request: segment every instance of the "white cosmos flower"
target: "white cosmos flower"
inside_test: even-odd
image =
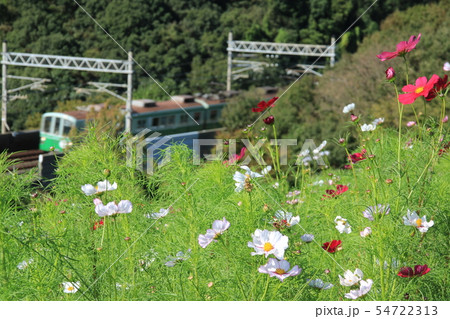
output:
[[[318,154],[320,153],[322,149],[326,146],[327,142],[325,139],[317,148],[313,150],[313,154],[317,155]]]
[[[81,187],[82,190],[87,196],[100,193],[107,191],[116,190],[117,188],[117,184],[115,181],[112,185],[108,180],[104,180],[97,183],[97,187],[90,184],[86,184],[82,186]]]
[[[307,243],[312,242],[314,239],[314,235],[312,234],[305,234],[301,236],[301,240]]]
[[[76,293],[80,287],[80,282],[63,282],[62,284],[64,289],[63,292],[66,293]]]
[[[364,217],[372,221],[374,220],[374,216],[378,215],[376,214],[381,214],[381,215],[385,214],[385,215],[389,214],[390,210],[390,205],[383,205],[379,204],[376,206],[370,206],[365,210],[363,212]]]
[[[403,216],[404,225],[416,227],[419,231],[423,233],[428,231],[428,229],[434,225],[434,221],[430,220],[432,221],[427,222],[425,214],[421,219],[415,211],[411,212],[408,208],[407,215],[408,216]]]
[[[361,130],[364,132],[368,131],[372,131],[376,129],[376,124],[375,126],[372,122],[372,124],[364,124],[361,126]]]
[[[274,258],[269,258],[268,263],[264,265],[259,267],[258,272],[269,274],[270,277],[277,277],[281,281],[290,276],[294,276],[299,275],[302,269],[295,265],[290,271],[290,263],[285,260],[278,260]]]
[[[166,209],[162,208],[161,208],[159,212],[151,213],[153,214],[146,214],[145,216],[148,218],[154,219],[158,219],[166,216],[170,211],[170,207]]]
[[[367,227],[362,231],[360,233],[361,237],[366,237],[370,235],[372,233],[371,228],[372,227]]]
[[[310,286],[316,288],[325,290],[329,289],[333,287],[333,284],[329,283],[325,283],[320,279],[316,279],[314,280],[310,280],[308,284]]]
[[[116,288],[118,289],[122,289],[129,290],[130,286],[130,285],[126,283],[124,284],[116,283]]]
[[[342,216],[337,216],[334,221],[337,225],[334,227],[341,233],[346,233],[348,234],[352,232],[351,227],[349,223],[348,224],[347,219],[340,217]]]
[[[165,266],[170,267],[174,267],[176,263],[177,263],[181,262],[190,258],[191,249],[188,249],[185,254],[183,251],[179,251],[176,255],[175,257],[171,256],[168,256],[168,260],[165,264]]]
[[[339,275],[340,280],[340,284],[344,286],[352,286],[358,283],[363,277],[363,273],[360,269],[356,269],[354,273],[353,273],[349,270],[345,271],[344,276],[345,277],[341,277],[341,275]]]
[[[101,217],[107,216],[111,216],[120,213],[131,213],[132,209],[132,203],[128,200],[121,200],[117,206],[114,202],[110,202],[106,205],[104,205],[101,201],[96,205],[95,210],[97,214]]]
[[[300,219],[300,217],[298,216],[293,217],[293,214],[290,212],[286,212],[282,210],[278,210],[275,214],[275,217],[278,222],[282,222],[286,227],[291,227],[299,223]]]
[[[368,293],[370,290],[372,286],[373,282],[371,279],[367,279],[367,281],[361,280],[360,282],[360,286],[359,290],[351,290],[350,293],[345,294],[345,297],[349,299],[356,299]]]
[[[266,258],[271,254],[272,254],[279,259],[284,259],[284,252],[288,247],[288,237],[283,235],[278,231],[273,231],[263,230],[257,229],[252,236],[254,242],[248,242],[248,247],[255,249],[255,252],[252,252],[251,255],[260,255],[264,254]]]
[[[271,166],[268,166],[262,170],[261,174],[251,171],[249,167],[247,166],[241,166],[240,168],[246,170],[245,174],[236,171],[233,177],[234,181],[236,182],[235,185],[236,186],[235,191],[237,192],[241,192],[244,188],[246,179],[250,179],[262,177],[266,174],[271,170]]]
[[[355,108],[355,104],[353,103],[346,105],[343,109],[343,113],[348,113],[354,109]]]
[[[316,186],[321,186],[325,183],[324,182],[323,180],[320,180],[315,182],[311,185]]]
[[[217,241],[216,239],[226,230],[229,228],[230,224],[224,217],[223,220],[215,220],[212,225],[212,229],[208,229],[205,235],[200,234],[198,237],[198,241],[199,245],[203,248],[205,248],[213,241]]]
[[[372,124],[376,126],[382,123],[384,123],[384,118],[378,118],[374,120],[373,120]]]
[[[443,70],[447,72],[450,71],[450,63],[449,62],[445,62],[443,68]]]
[[[32,258],[27,261],[23,261],[18,264],[17,267],[20,270],[22,270],[28,267],[34,260]]]

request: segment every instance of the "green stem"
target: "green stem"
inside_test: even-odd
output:
[[[409,69],[407,60],[405,56],[403,56],[404,62],[405,62],[406,78],[406,83],[408,86],[409,82]]]
[[[279,180],[279,176],[281,176],[281,172],[279,158],[279,153],[277,141],[277,136],[275,124],[273,124],[273,129],[275,144],[275,152],[274,167],[276,162],[276,171],[277,181]]]
[[[263,301],[266,295],[268,290],[269,282],[270,277],[268,275],[267,278],[265,288],[263,295],[264,296],[262,296],[260,301]]]
[[[398,127],[399,131],[398,135],[398,139],[397,160],[398,180],[398,195],[397,200],[396,209],[398,212],[399,206],[400,195],[401,187],[401,136],[402,124],[403,106],[399,101],[398,96],[399,98],[399,95],[397,87],[395,83],[394,82],[394,86],[396,94],[396,98],[398,107],[399,115],[399,122]]]

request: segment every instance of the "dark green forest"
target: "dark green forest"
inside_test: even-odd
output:
[[[232,30],[234,39],[241,40],[322,44],[329,44],[332,36],[338,37],[372,4],[373,0],[313,0],[297,1],[283,0],[249,1],[155,0],[151,1],[139,0],[86,0],[79,3],[125,50],[132,50],[136,61],[172,94],[203,92],[217,92],[225,89],[226,71],[226,43],[228,32]],[[0,39],[7,41],[9,51],[103,58],[126,59],[126,53],[72,0],[45,1],[0,0]],[[8,121],[14,131],[35,126],[38,114],[55,109],[57,103],[75,99],[84,99],[72,89],[93,81],[124,83],[126,79],[121,75],[96,74],[84,72],[11,67],[8,72],[15,75],[45,77],[53,79],[45,92],[27,91],[28,99],[11,102]],[[419,4],[433,2],[421,0],[381,0],[376,2],[338,42],[338,59],[342,59],[358,50],[364,39],[378,31],[382,22],[389,14]],[[281,86],[286,85],[293,80],[282,75],[284,71],[280,68],[270,70],[233,83],[233,89],[245,90],[252,86],[266,85]],[[145,75],[144,71],[135,66],[134,93],[137,98],[167,99],[166,95]],[[281,66],[305,61],[292,61],[287,58],[279,62]]]

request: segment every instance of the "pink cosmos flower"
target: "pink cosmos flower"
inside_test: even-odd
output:
[[[420,77],[416,80],[415,85],[410,84],[403,87],[401,90],[407,94],[399,94],[398,100],[403,104],[412,104],[418,97],[422,96],[427,97],[429,93],[433,88],[438,81],[440,77],[434,73],[428,82],[426,77]]]
[[[407,121],[407,125],[406,123],[407,127],[411,127],[417,124],[416,123],[415,121],[409,121],[408,123]]]
[[[237,154],[233,154],[231,158],[228,160],[227,161],[223,161],[223,164],[232,164],[244,158],[246,150],[246,147],[242,147],[239,155]]]
[[[398,56],[403,56],[414,49],[419,41],[421,36],[421,34],[420,33],[417,37],[413,35],[412,35],[408,41],[402,41],[398,43],[396,48],[397,50],[393,52],[383,52],[376,56],[382,61],[389,60],[394,58]]]

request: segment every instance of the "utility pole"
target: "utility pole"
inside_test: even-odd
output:
[[[128,51],[128,66],[127,87],[127,96],[126,105],[125,126],[125,132],[127,133],[131,133],[131,128],[132,100],[132,76],[133,72],[132,65],[133,62],[132,51]]]
[[[232,71],[232,52],[230,47],[233,40],[232,32],[230,31],[228,35],[228,53],[227,72],[227,80],[226,89],[228,92],[231,91],[231,87]]]
[[[1,129],[1,133],[4,134],[9,130],[9,128],[7,124],[7,104],[8,98],[7,93],[7,66],[6,62],[7,44],[5,40],[2,45],[2,110]]]

